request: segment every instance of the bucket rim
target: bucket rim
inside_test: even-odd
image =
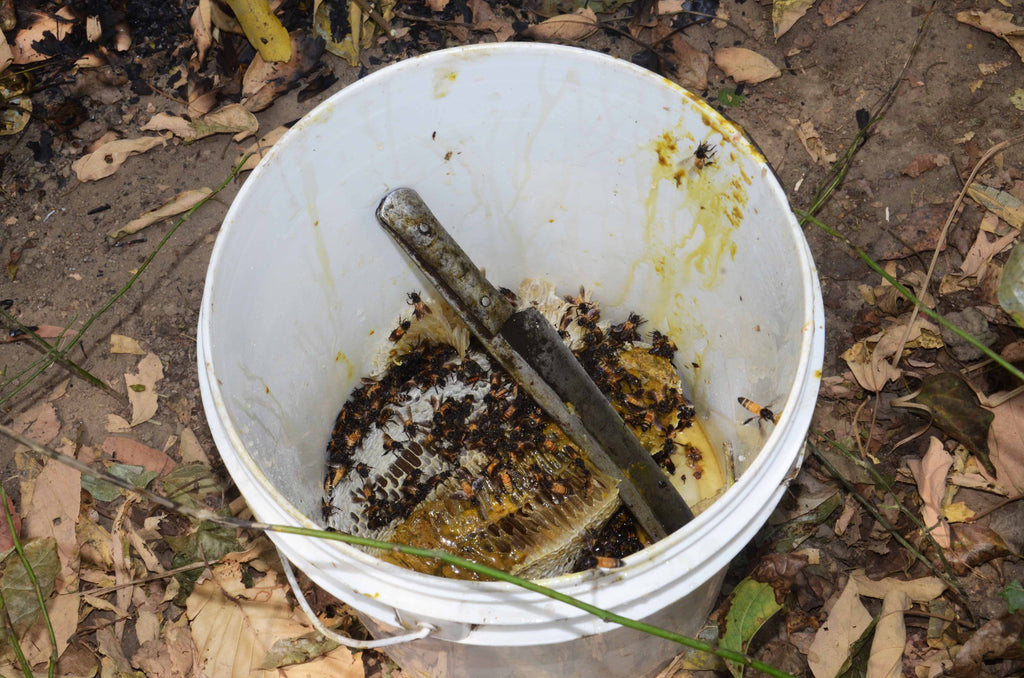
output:
[[[772,199],[778,201],[786,217],[779,230],[793,238],[801,260],[792,263],[802,271],[802,288],[804,308],[799,363],[775,428],[768,434],[756,459],[710,508],[674,534],[624,559],[625,566],[615,570],[578,572],[536,581],[540,584],[582,599],[602,598],[594,593],[599,587],[648,573],[668,556],[682,561],[693,574],[708,569],[704,563],[690,563],[685,553],[700,538],[710,538],[728,515],[727,508],[774,494],[800,457],[803,437],[809,425],[821,375],[824,336],[823,311],[818,280],[809,248],[782,188],[764,158],[740,126],[732,122],[699,97],[670,80],[627,61],[578,47],[538,43],[490,43],[455,47],[423,54],[382,68],[338,91],[304,116],[266,154],[242,186],[223,220],[222,235],[230,232],[237,222],[233,220],[237,205],[256,188],[258,178],[293,140],[322,116],[363,91],[410,69],[428,68],[469,58],[549,55],[587,61],[601,68],[612,68],[650,82],[652,86],[669,87],[714,120],[737,130],[766,173]],[[238,454],[238,471],[249,476],[278,510],[267,516],[292,525],[315,528],[320,527],[301,512],[265,478],[243,442],[226,407],[214,365],[206,360],[210,353],[215,279],[207,274],[197,332],[200,383],[206,410],[216,412],[216,418],[208,417],[217,447],[232,447]],[[481,601],[493,600],[493,594],[513,594],[521,601],[548,603],[562,612],[573,609],[580,617],[588,614],[507,583],[457,580],[412,571],[386,562],[352,545],[310,538],[274,535],[286,548],[286,552],[312,551],[319,557],[333,561],[343,556],[358,566],[373,568],[380,577],[404,588],[414,584],[434,593],[445,592],[452,600],[468,597]],[[225,252],[219,245],[227,240],[219,237],[210,259],[209,271],[224,265]],[[745,542],[722,546],[717,555],[731,559]],[[765,467],[771,462],[779,468],[766,474]],[[351,596],[339,596],[352,604]]]

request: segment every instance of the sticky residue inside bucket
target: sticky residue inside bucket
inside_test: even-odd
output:
[[[469,332],[444,304],[410,293],[408,317],[398,323],[381,354],[374,377],[364,379],[341,410],[329,443],[323,518],[333,529],[394,542],[447,551],[530,579],[551,576],[621,558],[651,542],[619,503],[615,480],[600,472],[509,376],[469,339]],[[686,397],[672,362],[676,346],[657,330],[647,332],[642,318],[632,313],[618,323],[602,322],[599,308],[581,288],[579,296],[558,296],[552,284],[533,280],[520,285],[518,303],[534,305],[549,319],[643,444],[660,463],[681,495],[698,512],[722,490],[726,477]],[[475,576],[442,563],[387,552],[382,558],[426,573],[463,578]]]

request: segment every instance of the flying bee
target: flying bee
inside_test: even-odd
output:
[[[418,292],[410,292],[407,296],[407,303],[413,306],[414,314],[417,319],[422,319],[427,314],[431,313],[431,309],[427,305],[421,298]]]
[[[770,408],[762,406],[755,402],[745,397],[739,397],[737,400],[742,406],[754,415],[746,420],[743,424],[748,424],[757,419],[760,426],[762,422],[769,422],[773,424],[777,424],[778,416]]]
[[[388,339],[393,343],[397,343],[405,334],[409,329],[411,325],[411,320],[404,320],[393,330]]]
[[[695,166],[699,169],[712,165],[716,150],[715,146],[703,140],[696,148],[694,155]]]

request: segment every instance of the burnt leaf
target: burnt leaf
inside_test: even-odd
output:
[[[776,600],[776,592],[772,584],[755,580],[753,577],[747,577],[738,584],[731,595],[722,625],[720,647],[744,653],[749,643],[761,627],[782,607]],[[743,666],[728,662],[729,671],[738,678],[743,673]]]
[[[991,620],[980,627],[971,638],[966,641],[955,658],[950,675],[966,678],[977,675],[982,672],[982,663],[988,660],[1021,658],[1024,654],[1024,648],[1021,644],[1021,639],[1024,635],[1024,613],[1018,612],[999,619]]]
[[[974,393],[968,384],[955,373],[943,373],[925,379],[915,401],[931,409],[935,425],[969,449],[992,475],[996,475],[996,471],[989,457],[988,434],[994,414],[980,406]]]
[[[1013,554],[1001,536],[989,527],[972,523],[952,524],[953,537],[950,551],[947,557],[951,567],[957,575],[965,575],[973,568],[997,558],[1008,556]]]

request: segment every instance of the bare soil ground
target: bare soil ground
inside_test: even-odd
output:
[[[728,97],[738,85],[712,62],[703,95],[746,130],[771,162],[796,209],[807,210],[831,162],[815,162],[797,132],[813,127],[825,152],[841,157],[859,135],[858,110],[874,113],[892,96],[841,182],[817,216],[884,265],[918,294],[944,222],[972,168],[989,148],[1024,133],[1024,112],[1010,100],[1024,82],[1024,63],[1007,41],[957,20],[959,12],[1005,10],[1024,24],[1024,6],[1017,1],[967,0],[928,1],[866,0],[853,16],[827,27],[816,6],[777,41],[772,35],[771,2],[721,0],[720,12],[729,22],[695,23],[680,32],[691,47],[710,56],[717,48],[739,46],[758,52],[780,67],[782,76],[740,88],[742,100]],[[136,47],[109,57],[119,77],[97,84],[88,70],[46,64],[34,74],[34,115],[22,132],[0,139],[0,250],[8,273],[0,279],[0,298],[14,300],[10,313],[25,325],[68,327],[73,334],[125,286],[175,222],[165,219],[115,244],[106,234],[186,190],[220,185],[252,137],[239,143],[222,134],[184,144],[179,138],[130,159],[110,177],[80,183],[70,164],[107,131],[132,139],[157,112],[183,113],[185,92],[168,75],[191,55],[190,7],[153,20],[157,28],[134,24]],[[827,312],[824,386],[812,438],[820,449],[837,439],[876,468],[892,488],[864,475],[843,486],[811,455],[779,514],[793,519],[802,498],[835,495],[835,510],[815,517],[800,544],[815,556],[798,564],[783,611],[756,638],[750,651],[792,674],[807,675],[811,643],[853,570],[911,580],[932,575],[850,494],[854,489],[885,512],[897,531],[946,571],[909,517],[920,516],[921,497],[906,462],[926,455],[929,434],[897,447],[899,441],[926,426],[929,420],[892,404],[930,377],[983,362],[981,355],[947,332],[939,342],[911,344],[897,377],[876,392],[857,380],[842,354],[860,341],[909,318],[910,303],[886,296],[880,278],[843,242],[811,224],[804,228],[818,267]],[[208,260],[227,206],[245,179],[243,174],[178,228],[137,281],[95,321],[67,357],[120,393],[117,398],[55,364],[34,378],[18,377],[42,356],[29,340],[0,344],[2,423],[37,421],[40,404],[53,405],[59,430],[46,443],[104,451],[107,439],[119,434],[160,451],[191,430],[217,470],[219,465],[200,401],[196,367],[195,331]],[[956,531],[946,555],[964,591],[937,607],[932,599],[916,602],[906,618],[905,652],[890,675],[935,675],[943,670],[980,675],[1020,675],[1020,601],[1002,592],[1024,578],[1024,502],[1009,502],[977,523],[991,529],[979,537]],[[400,1],[397,9],[426,19],[391,18],[396,27],[410,29],[393,40],[381,37],[356,66],[324,52],[319,69],[338,78],[327,89],[301,101],[297,87],[257,114],[261,134],[297,119],[329,95],[379,67],[440,46],[496,39],[496,33],[473,25],[473,10],[432,12],[417,0]],[[988,211],[968,199],[953,222],[930,280],[931,305],[1013,360],[1022,332],[998,307],[994,294],[1006,252],[997,253],[975,283],[939,289],[942,278],[961,269]],[[110,334],[131,336],[163,365],[158,415],[124,434],[110,433],[109,414],[130,418],[124,374],[136,371],[141,355],[110,353]],[[609,27],[577,43],[677,75],[667,41],[658,48],[661,61],[640,43],[652,41],[650,30],[628,38],[631,13],[648,4],[636,2],[601,18]],[[979,176],[988,185],[1024,199],[1024,146],[1011,145],[984,166]],[[771,551],[782,551],[778,525],[767,527],[731,570],[722,599]],[[71,645],[93,649],[95,661],[113,655],[96,630],[114,622],[115,612],[87,609]],[[4,485],[23,518],[31,512],[23,497],[26,467],[15,463],[15,445],[0,441]],[[528,9],[491,2],[494,13],[516,33],[544,18]],[[1003,499],[982,489],[961,489],[945,503],[963,502],[977,514]],[[994,619],[1002,624],[970,658],[957,653]],[[990,369],[982,384],[986,393],[1012,389],[1013,381]],[[362,652],[366,675],[388,675],[386,657]],[[126,638],[134,637],[140,599],[118,601],[127,608]],[[942,155],[937,166],[917,174],[908,166],[926,154]],[[954,450],[960,437],[935,427],[928,432]],[[297,26],[310,11],[305,5],[284,10]],[[100,523],[116,518],[116,511],[96,502]],[[898,499],[908,506],[910,516],[886,510]],[[466,21],[470,30],[447,31],[445,21]],[[252,57],[220,50],[225,64]],[[126,640],[122,651],[130,659],[140,643]],[[881,601],[865,597],[870,614],[878,615]],[[953,472],[978,475],[978,463]],[[179,447],[172,443],[167,452],[181,462]],[[23,22],[30,8],[17,5]]]

